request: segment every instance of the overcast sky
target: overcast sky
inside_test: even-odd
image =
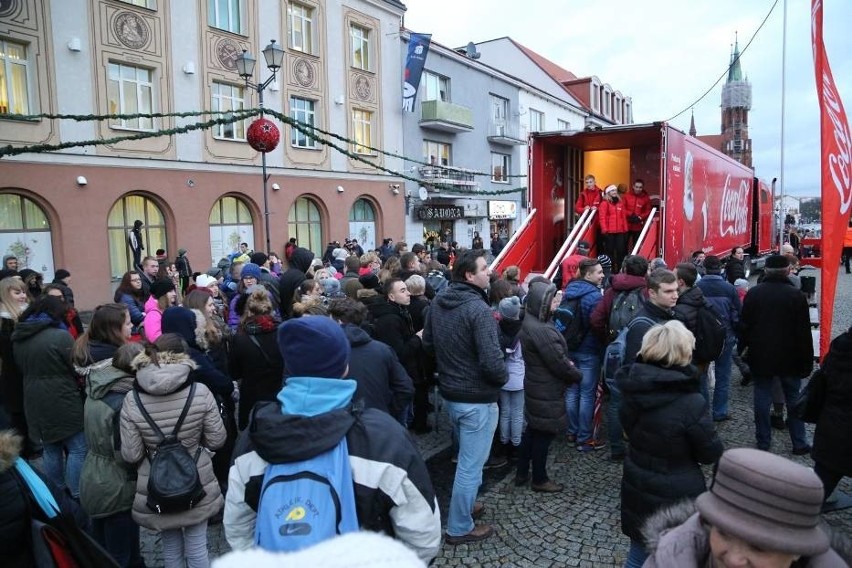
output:
[[[685,2],[678,0],[561,0],[524,0],[406,0],[405,26],[414,32],[433,33],[433,40],[453,48],[507,35],[579,76],[595,75],[633,100],[635,123],[667,120],[697,100],[727,68],[736,31],[741,52],[773,6],[774,0],[705,0]],[[810,34],[810,0],[787,0],[785,149],[785,193],[812,197],[820,194],[819,113],[815,85]],[[768,180],[781,176],[781,91],[784,0],[778,0],[776,7],[741,58],[742,68],[752,85],[752,108],[749,121],[756,174]],[[824,0],[824,38],[833,74],[848,114],[852,117],[852,0]],[[721,83],[693,107],[698,134],[720,133]],[[689,130],[689,110],[670,122],[680,129]]]

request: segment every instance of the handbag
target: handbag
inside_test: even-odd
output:
[[[103,547],[77,525],[73,517],[61,511],[53,495],[41,477],[21,458],[17,458],[15,463],[16,477],[27,498],[30,519],[32,554],[37,566],[51,568],[119,568],[118,564]]]
[[[804,422],[814,424],[818,422],[820,416],[824,405],[827,394],[827,376],[821,367],[812,375],[804,389],[803,388],[794,406],[794,413]]]

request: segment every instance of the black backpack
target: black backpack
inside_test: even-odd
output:
[[[707,364],[717,359],[721,354],[724,348],[727,332],[724,324],[711,304],[705,300],[705,304],[697,308],[696,315],[696,320],[694,333],[695,337],[695,348],[693,352],[693,360],[700,364]]]
[[[170,436],[165,436],[145,409],[139,396],[138,389],[133,391],[136,403],[145,420],[160,439],[154,453],[148,452],[150,471],[147,487],[148,494],[146,505],[153,511],[159,514],[175,513],[189,510],[200,502],[206,495],[198,473],[197,462],[202,448],[199,444],[194,459],[189,453],[177,437],[189,409],[195,393],[196,383],[191,383],[187,400]]]
[[[584,329],[582,319],[581,301],[582,297],[578,297],[569,299],[564,298],[558,307],[553,313],[553,319],[555,327],[564,337],[566,342],[568,351],[573,352],[577,350],[582,343],[586,336],[588,329]]]
[[[620,331],[633,319],[646,302],[643,288],[636,288],[623,291],[617,294],[613,300],[612,306],[608,323],[608,338],[610,342],[615,340]]]

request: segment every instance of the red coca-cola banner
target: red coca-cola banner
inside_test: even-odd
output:
[[[820,356],[824,358],[830,343],[836,284],[843,241],[852,206],[852,139],[846,115],[832,75],[823,40],[823,0],[812,0],[812,41],[816,83],[820,108],[821,154],[822,238],[822,264],[820,306]]]

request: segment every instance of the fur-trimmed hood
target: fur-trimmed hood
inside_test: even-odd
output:
[[[163,395],[176,391],[185,384],[191,371],[198,367],[189,355],[183,353],[165,352],[158,353],[158,361],[156,365],[147,353],[143,352],[136,356],[130,365],[136,372],[136,380],[140,388],[151,395]]]
[[[21,451],[23,439],[12,430],[0,431],[0,473],[4,473],[12,468]]]
[[[709,527],[703,523],[692,500],[686,500],[659,510],[647,519],[642,528],[642,533],[646,550],[653,561],[650,565],[656,567],[673,566],[688,566],[683,562],[686,557],[697,559],[709,555]],[[839,531],[832,530],[830,526],[823,522],[820,527],[830,538],[830,550],[820,555],[804,559],[792,566],[805,566],[815,568],[827,568],[839,566],[837,556],[852,567],[852,541]],[[667,542],[662,542],[668,534]]]
[[[210,347],[205,335],[206,327],[206,320],[204,314],[199,310],[177,306],[169,308],[163,313],[161,327],[163,333],[175,333],[179,335],[192,347],[204,352]]]

